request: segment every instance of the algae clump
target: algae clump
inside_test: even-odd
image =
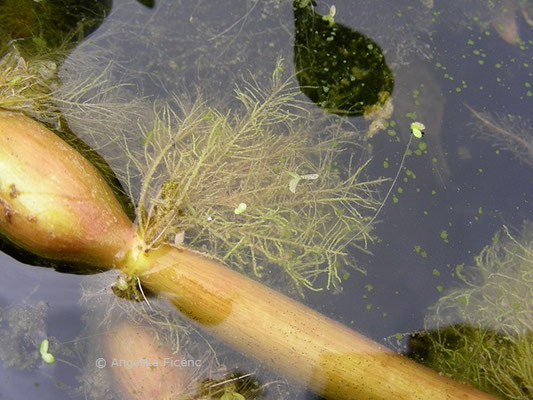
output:
[[[376,198],[377,186],[383,179],[366,180],[363,173],[367,158],[361,137],[346,120],[326,116],[302,100],[294,77],[284,80],[282,61],[277,63],[269,83],[258,82],[252,74],[235,91],[234,99],[226,106],[204,100],[207,96],[199,89],[195,100],[171,93],[170,98],[154,98],[152,111],[148,102],[132,100],[132,91],[142,92],[135,84],[116,80],[113,60],[99,72],[90,71],[91,62],[75,61],[66,56],[75,41],[94,28],[105,13],[98,9],[91,14],[91,24],[75,23],[67,29],[52,32],[39,49],[29,48],[26,43],[39,41],[41,30],[38,19],[31,17],[38,27],[24,34],[22,42],[12,38],[20,36],[15,28],[1,32],[3,42],[0,55],[0,108],[22,112],[44,122],[62,137],[72,133],[90,144],[94,150],[83,152],[108,178],[110,166],[134,203],[138,234],[145,243],[145,252],[167,243],[196,250],[273,284],[289,279],[297,291],[303,295],[303,289],[340,288],[341,277],[347,268],[363,269],[352,261],[350,247],[365,251],[373,239],[371,222],[379,203]],[[296,189],[294,176],[317,178],[301,180]],[[285,271],[287,275],[271,274],[272,267]],[[99,152],[109,167],[93,156]],[[101,61],[96,54],[87,55]]]
[[[129,158],[123,177],[137,206],[138,231],[146,244],[146,250],[170,243],[207,253],[223,262],[261,278],[271,266],[280,268],[289,275],[300,294],[303,287],[313,290],[339,287],[343,270],[349,265],[347,244],[357,231],[362,233],[349,246],[364,250],[373,238],[367,225],[379,204],[373,192],[382,179],[363,180],[364,161],[342,160],[342,156],[351,153],[353,158],[365,155],[360,140],[349,126],[343,126],[342,121],[334,124],[323,114],[314,115],[306,109],[306,103],[298,99],[299,92],[290,81],[282,78],[283,64],[279,61],[272,75],[270,87],[262,87],[251,78],[243,86],[235,89],[235,101],[231,110],[221,111],[208,105],[200,98],[188,105],[177,99],[156,110],[152,120],[144,119],[139,124],[142,140],[124,141],[122,149]],[[302,180],[296,190],[292,181],[295,175],[314,177]],[[338,166],[343,161],[348,167],[343,169]],[[141,181],[140,187],[131,183]]]
[[[56,73],[44,81],[17,52],[15,47],[1,58],[10,68],[4,69],[4,80],[16,86],[0,94],[0,106],[8,110],[23,111],[53,125],[62,137],[72,129],[81,140],[88,141],[108,162],[134,204],[138,233],[148,251],[167,243],[196,250],[273,284],[293,282],[292,288],[303,295],[303,290],[340,289],[341,277],[348,267],[363,270],[351,260],[350,247],[366,251],[369,242],[373,241],[371,219],[379,205],[374,192],[383,179],[365,180],[362,172],[367,163],[362,138],[346,120],[330,117],[312,108],[303,100],[293,78],[284,79],[282,60],[278,60],[268,84],[259,84],[251,73],[235,91],[235,99],[225,108],[207,103],[199,90],[195,100],[173,94],[171,98],[155,100],[152,110],[141,101],[131,101],[131,95],[122,83],[112,84],[112,66],[96,74],[74,72],[75,80],[64,79],[56,86]],[[302,179],[296,190],[291,183],[296,175],[314,179]],[[282,277],[269,273],[273,267],[288,273]],[[12,90],[19,93],[17,102],[10,103]],[[77,65],[67,59],[62,66]],[[85,152],[86,157],[93,158],[91,152]]]
[[[518,240],[504,226],[504,235],[495,234],[491,245],[485,247],[475,259],[475,265],[470,270],[471,276],[464,276],[465,287],[454,290],[439,300],[425,321],[427,332],[417,334],[410,341],[411,354],[415,359],[439,371],[469,383],[482,390],[510,399],[530,399],[533,395],[533,298],[533,223],[527,222],[522,231],[521,236]]]

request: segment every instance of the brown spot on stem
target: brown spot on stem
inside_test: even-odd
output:
[[[220,324],[226,320],[231,313],[233,308],[233,299],[224,293],[214,291],[204,284],[196,279],[181,273],[180,263],[175,260],[172,266],[160,270],[152,265],[153,271],[148,271],[141,275],[142,285],[147,288],[166,297],[184,314],[198,323],[205,326],[215,326]],[[172,253],[178,255],[179,251]]]
[[[9,187],[10,191],[9,193],[10,197],[14,199],[15,198],[17,197],[19,193],[16,188],[15,184],[11,184]]]
[[[7,204],[4,200],[0,199],[0,206],[2,206],[3,210],[4,220],[5,218],[6,223],[11,223],[11,218],[13,214],[12,210],[9,208]]]
[[[174,295],[170,297],[175,306],[183,313],[198,323],[207,326],[214,326],[220,324],[230,315],[232,308],[232,303],[231,299],[212,293],[202,287],[202,285],[185,278],[179,280],[185,289],[183,294]]]

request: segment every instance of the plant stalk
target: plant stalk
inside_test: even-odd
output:
[[[146,252],[143,242],[99,172],[83,157],[48,129],[20,113],[0,111],[0,232],[16,244],[37,255],[63,261],[82,262],[105,268],[117,268],[128,274],[140,277],[143,286],[167,298],[183,313],[210,334],[226,342],[237,350],[255,359],[328,399],[493,399],[493,397],[445,377],[385,348],[369,339],[289,298],[197,253],[165,245]]]

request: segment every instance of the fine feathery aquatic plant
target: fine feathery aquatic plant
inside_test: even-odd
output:
[[[57,84],[56,73],[57,66],[53,61],[46,59],[41,60],[36,58],[29,62],[23,57],[15,46],[0,46],[0,108],[16,111],[24,111],[37,118],[45,121],[50,120],[50,110],[54,108],[51,102],[51,95],[52,87]]]
[[[488,113],[479,112],[467,106],[470,111],[477,121],[473,124],[481,137],[490,141],[494,147],[502,150],[511,152],[519,162],[533,167],[533,129],[529,120],[518,115],[510,115],[494,116]]]
[[[504,236],[497,234],[493,237],[492,244],[485,247],[475,259],[475,267],[458,271],[466,286],[452,291],[439,300],[425,320],[428,331],[417,335],[412,346],[418,347],[421,351],[415,351],[415,358],[438,371],[467,382],[480,389],[510,399],[531,399],[533,395],[533,314],[533,223],[525,223],[521,236],[517,239],[504,226]]]
[[[12,46],[2,59],[0,107],[8,110],[22,111],[61,129],[72,128],[97,151],[103,154],[127,188],[137,208],[138,230],[147,250],[169,242],[206,253],[234,267],[262,277],[265,270],[274,266],[286,271],[301,294],[303,286],[316,291],[323,287],[339,289],[342,277],[351,267],[363,271],[353,260],[347,261],[350,247],[366,251],[368,242],[373,240],[371,218],[379,204],[374,197],[377,186],[384,179],[364,180],[362,172],[366,163],[344,158],[347,168],[338,167],[343,153],[364,154],[360,140],[354,133],[324,116],[314,117],[297,98],[299,91],[282,77],[282,62],[278,62],[269,87],[263,88],[252,78],[236,91],[235,109],[221,112],[198,99],[190,105],[176,97],[145,118],[139,119],[142,100],[130,102],[127,107],[120,107],[128,100],[127,85],[112,83],[112,64],[108,65],[101,73],[58,82],[53,69],[48,71],[36,60],[26,61]],[[131,134],[133,122],[137,120],[141,136]],[[67,60],[66,66],[73,69],[72,61]],[[236,208],[240,205],[247,208],[241,212]]]
[[[120,83],[111,83],[112,77],[113,63],[107,62],[100,72],[88,72],[84,68],[84,75],[78,75],[76,80],[65,78],[66,73],[74,74],[82,66],[77,62],[67,59],[61,71],[58,65],[67,50],[56,54],[52,53],[41,56],[24,56],[16,42],[0,46],[0,108],[11,111],[20,111],[38,120],[53,126],[60,132],[66,130],[65,121],[74,128],[81,124],[94,130],[103,131],[110,126],[127,126],[129,121],[140,114],[139,104],[143,102],[142,98],[133,99],[128,90],[132,85]],[[86,58],[82,61],[86,63],[92,61]],[[63,113],[68,110],[68,114]]]
[[[75,45],[102,23],[111,6],[111,2],[86,2],[77,0],[45,1],[21,0],[5,0],[0,3],[0,108],[25,112],[33,117],[45,122],[57,124],[57,111],[52,103],[53,93],[58,84],[57,69],[60,64]]]
[[[139,123],[142,139],[122,138],[123,148],[129,157],[123,178],[137,207],[138,229],[147,249],[155,248],[166,242],[204,252],[230,265],[260,277],[272,266],[283,269],[292,279],[300,293],[303,287],[314,290],[322,287],[337,288],[347,267],[359,267],[347,259],[349,247],[343,247],[358,232],[362,233],[349,244],[366,252],[367,243],[373,240],[368,223],[378,205],[373,193],[382,179],[365,181],[362,172],[366,163],[361,161],[355,168],[350,160],[345,172],[339,166],[341,152],[362,150],[352,132],[335,125],[327,125],[327,119],[310,122],[313,118],[297,98],[298,91],[282,78],[282,65],[280,60],[272,76],[271,87],[262,88],[253,79],[235,91],[237,102],[234,109],[221,112],[198,100],[188,107],[175,96],[174,101],[155,111],[154,121]]]

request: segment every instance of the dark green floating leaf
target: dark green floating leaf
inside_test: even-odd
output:
[[[309,2],[294,1],[294,12],[296,32],[295,37],[295,59],[296,75],[302,91],[316,104],[333,113],[343,115],[361,115],[380,108],[388,99],[394,87],[394,77],[386,63],[384,55],[379,45],[366,36],[343,25],[324,20],[322,16],[314,10]]]

